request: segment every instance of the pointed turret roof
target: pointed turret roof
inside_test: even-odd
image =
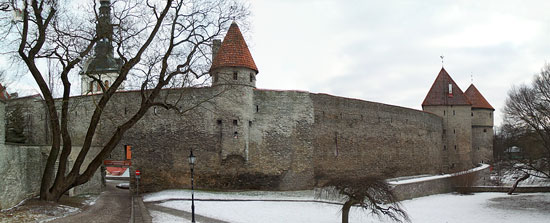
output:
[[[472,108],[478,108],[495,110],[483,96],[476,87],[472,84],[471,84],[465,92],[465,94],[468,98],[472,104]]]
[[[258,70],[252,57],[247,45],[237,24],[233,22],[230,27],[224,39],[218,52],[213,61],[210,71],[222,67],[243,67],[251,69],[257,72],[258,74]]]
[[[458,86],[446,71],[444,68],[442,68],[432,86],[422,104],[422,106],[445,105],[471,105],[471,103],[460,88]],[[449,84],[451,84],[451,92],[449,92]]]

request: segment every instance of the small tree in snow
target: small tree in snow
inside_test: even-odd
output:
[[[351,207],[356,205],[378,217],[387,216],[392,220],[398,222],[411,222],[407,214],[402,208],[387,182],[381,178],[375,177],[362,177],[364,178],[350,179],[338,178],[330,180],[324,185],[324,188],[317,190],[316,195],[317,197],[330,199],[339,198],[344,198],[344,203],[342,209],[342,223],[348,223],[349,213]]]

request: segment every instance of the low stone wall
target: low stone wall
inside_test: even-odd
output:
[[[403,180],[397,180],[388,182],[394,187],[393,190],[399,200],[405,200],[425,196],[437,194],[448,193],[456,191],[457,187],[470,188],[469,186],[475,185],[476,183],[489,175],[489,165],[485,164],[474,169],[453,174],[449,174],[425,177]]]
[[[3,145],[0,144],[0,175],[2,180],[0,180],[0,210],[10,208],[16,205],[23,200],[35,196],[39,194],[42,172],[45,166],[45,157],[42,151],[43,147],[37,146]]]

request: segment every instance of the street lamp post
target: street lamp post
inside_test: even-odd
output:
[[[195,223],[195,215],[194,196],[194,166],[196,158],[193,154],[192,148],[189,156],[188,159],[190,165],[191,173],[191,180],[192,198],[192,203],[191,207],[192,211],[192,223]]]

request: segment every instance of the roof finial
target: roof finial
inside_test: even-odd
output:
[[[442,65],[443,68],[444,60],[444,56],[442,55],[440,56]]]
[[[473,84],[473,73],[471,73],[471,84]]]

